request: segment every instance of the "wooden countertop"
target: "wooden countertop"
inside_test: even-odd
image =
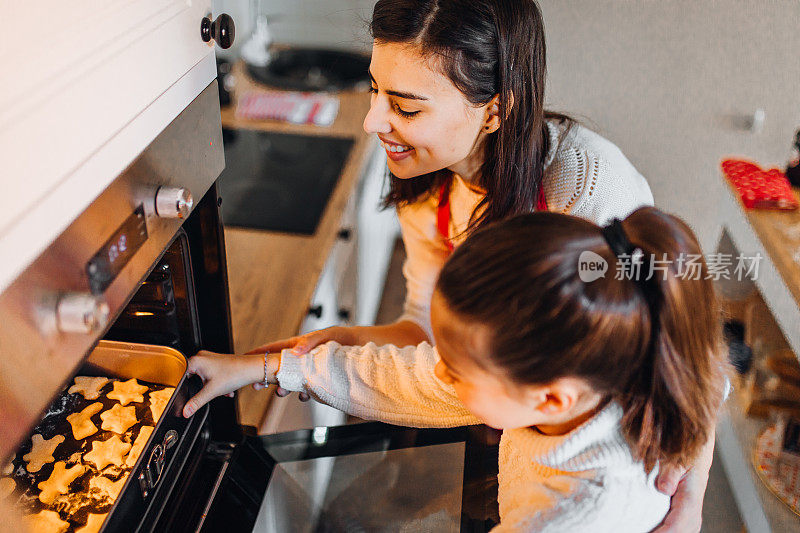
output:
[[[800,209],[791,211],[783,210],[748,209],[739,201],[741,207],[749,223],[758,237],[790,292],[797,306],[800,307],[800,262],[794,260],[795,253],[800,257]],[[729,181],[725,180],[735,198],[739,199],[739,194]],[[793,188],[794,195],[800,203],[800,188]]]
[[[266,120],[261,121],[243,120],[235,116],[236,95],[263,87],[253,83],[240,62],[231,70],[236,82],[232,105],[222,109],[222,127],[253,129],[300,134],[355,138],[355,144],[323,214],[315,235],[306,236],[236,228],[225,228],[225,234],[235,353],[242,353],[265,343],[295,335],[305,317],[317,282],[336,237],[344,209],[367,165],[377,143],[375,137],[367,135],[362,128],[363,119],[369,108],[369,94],[365,92],[340,92],[340,109],[334,124],[329,127],[290,124]],[[255,391],[248,386],[239,392],[239,418],[242,423],[260,428],[269,403],[274,396],[270,391]]]

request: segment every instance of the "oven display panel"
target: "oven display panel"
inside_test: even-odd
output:
[[[143,206],[139,205],[87,264],[86,269],[92,293],[97,294],[103,293],[110,285],[136,252],[148,238]]]

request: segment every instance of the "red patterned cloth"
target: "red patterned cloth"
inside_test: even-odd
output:
[[[743,203],[747,208],[770,209],[783,209],[788,210],[797,209],[798,203],[790,184],[783,172],[776,168],[764,170],[755,163],[745,160],[728,159],[721,163],[722,170],[728,180],[732,183],[739,193]]]

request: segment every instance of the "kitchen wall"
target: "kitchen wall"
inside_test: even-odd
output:
[[[658,205],[685,218],[696,230],[706,251],[712,251],[719,234],[718,198],[724,192],[717,167],[722,156],[743,155],[766,165],[784,166],[789,156],[794,130],[800,126],[800,1],[783,0],[540,0],[547,31],[549,75],[547,98],[549,107],[576,115],[618,145],[649,180]],[[272,26],[276,41],[305,45],[324,45],[337,48],[369,49],[365,25],[371,13],[372,0],[263,0],[263,12],[277,15]],[[245,1],[219,0],[219,5],[242,13],[237,19],[238,43],[243,43],[249,25]],[[747,120],[759,107],[765,111],[764,128],[759,134],[747,130]]]
[[[719,169],[719,159],[731,155],[747,156],[765,165],[786,166],[795,129],[800,128],[800,3],[795,0],[677,0],[665,1],[579,0],[540,0],[547,34],[549,75],[547,97],[550,107],[590,118],[593,125],[604,135],[616,143],[649,181],[658,205],[685,218],[695,228],[706,251],[712,251],[719,234],[718,198],[723,192]],[[745,119],[760,107],[766,112],[763,131],[755,134],[746,130]]]
[[[276,42],[285,43],[301,46],[323,46],[336,49],[369,51],[371,40],[368,36],[368,26],[375,0],[260,0],[260,3],[249,0],[213,0],[214,13],[226,12],[233,16],[236,23],[237,35],[235,49],[242,45],[249,34],[254,23],[253,13],[258,9],[269,18],[271,31]],[[259,8],[253,7],[260,4]]]

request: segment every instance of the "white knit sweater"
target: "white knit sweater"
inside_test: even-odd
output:
[[[493,532],[648,532],[659,524],[669,509],[670,498],[654,489],[655,471],[647,476],[642,464],[634,460],[620,430],[621,407],[612,403],[566,436],[547,436],[528,428],[504,431],[500,443],[498,497],[501,523]],[[330,341],[300,358],[288,350],[283,352],[277,379],[283,388],[294,391],[305,391],[320,401],[358,417],[413,427],[448,427],[480,423],[458,400],[453,388],[434,376],[434,367],[439,358],[436,350],[427,343],[401,348],[390,345],[379,347],[372,343],[362,347],[344,347]]]
[[[545,172],[543,183],[549,211],[579,216],[602,226],[615,217],[622,219],[639,207],[653,204],[653,196],[646,181],[614,144],[577,123],[567,133],[564,125],[548,121],[549,150],[545,160]],[[438,197],[432,197],[397,210],[407,255],[403,270],[406,279],[407,293],[402,319],[412,321],[420,325],[427,334],[429,339],[433,339],[430,324],[430,304],[436,279],[450,252],[437,229],[437,215]],[[456,245],[461,243],[471,215],[482,198],[481,194],[474,192],[457,176],[450,189],[451,234]]]

